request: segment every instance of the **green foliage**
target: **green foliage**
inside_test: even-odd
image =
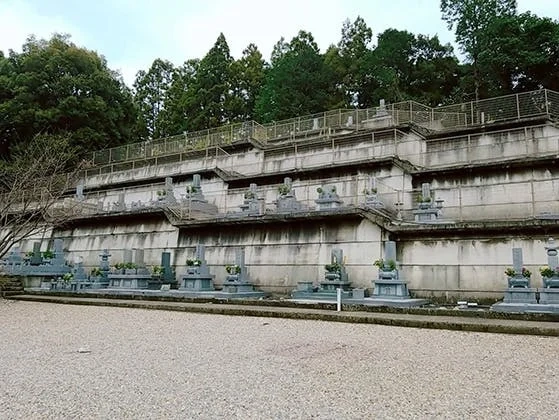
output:
[[[391,271],[396,269],[396,263],[394,260],[390,259],[386,261],[382,259],[377,259],[379,260],[374,261],[373,265],[378,267],[379,269],[383,269],[388,268],[388,270],[392,270]]]
[[[479,58],[483,51],[488,51],[486,42],[487,38],[485,35],[488,28],[498,17],[514,16],[516,13],[516,0],[441,0],[441,7],[442,19],[447,22],[449,29],[455,29],[456,40],[463,52],[466,53],[472,64],[473,75],[475,90],[475,100],[479,99],[483,82],[483,75],[480,69]]]
[[[231,73],[232,85],[232,94],[227,105],[230,122],[240,122],[254,119],[254,111],[257,98],[262,88],[266,73],[266,64],[262,57],[262,55],[255,44],[249,44],[247,48],[243,51],[243,55],[240,59],[232,63]]]
[[[165,119],[166,114],[162,112],[165,107],[165,103],[167,100],[167,93],[170,88],[173,79],[174,69],[173,64],[166,60],[156,59],[148,71],[139,71],[134,82],[134,100],[138,111],[138,121],[139,125],[138,130],[142,138],[147,139],[154,139],[174,134],[169,129],[169,123]]]
[[[71,43],[68,36],[55,35],[49,40],[38,40],[31,36],[24,45],[21,53],[11,51],[9,57],[0,57],[0,131],[2,138],[0,145],[0,155],[5,155],[16,146],[26,147],[37,133],[56,134],[69,134],[71,144],[77,148],[78,154],[82,155],[86,152],[120,144],[130,141],[136,117],[131,95],[118,74],[109,69],[105,60],[95,52],[80,48]]]
[[[101,268],[95,267],[91,270],[90,276],[91,274],[91,277],[100,277],[102,274]]]
[[[255,115],[259,121],[266,122],[319,112],[326,110],[332,86],[333,76],[327,67],[311,34],[300,30],[297,37],[293,38],[289,45],[273,61],[273,66],[268,72],[263,88],[256,102]]]
[[[187,259],[186,261],[186,265],[189,266],[200,266],[202,263],[202,261],[198,259]]]
[[[238,274],[240,274],[241,270],[241,267],[238,265],[226,265],[225,268],[227,273],[231,275]]]
[[[513,277],[517,275],[516,270],[515,272],[514,268],[509,267],[505,270],[505,274],[509,277]],[[523,267],[521,271],[521,275],[526,278],[530,278],[532,273],[530,273],[532,272],[524,267]]]
[[[152,265],[152,273],[155,275],[162,275],[164,272],[164,267],[158,265],[154,265],[153,267]]]
[[[42,258],[48,259],[52,259],[55,256],[53,251],[51,250],[46,250],[46,251],[42,253]]]
[[[333,273],[340,272],[342,268],[342,265],[338,263],[331,263],[333,264],[328,264],[324,266],[325,270],[328,272]]]
[[[195,112],[189,116],[189,130],[192,131],[221,126],[229,122],[230,111],[226,108],[231,98],[231,67],[233,62],[227,42],[223,34],[221,33],[213,46],[199,64],[192,88],[187,92],[186,101],[190,103]]]
[[[290,193],[291,189],[291,187],[290,186],[286,184],[283,184],[278,187],[278,191],[280,195],[286,195]]]
[[[559,274],[557,269],[553,269],[548,266],[544,266],[539,268],[539,270],[542,277],[550,278],[558,275]]]
[[[505,16],[494,19],[488,26],[482,36],[484,48],[480,53],[478,59],[481,73],[486,83],[485,89],[488,95],[493,96],[542,88],[559,89],[559,23],[547,18],[540,18],[529,13],[519,15]]]
[[[71,273],[66,273],[62,276],[62,280],[66,283],[70,282],[74,279],[74,275]]]

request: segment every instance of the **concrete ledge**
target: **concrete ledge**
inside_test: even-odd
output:
[[[280,318],[318,320],[336,322],[361,323],[394,326],[464,331],[530,335],[559,336],[559,323],[555,322],[523,321],[519,320],[475,318],[470,317],[421,315],[401,313],[386,313],[363,311],[350,311],[354,306],[344,306],[344,312],[336,312],[331,309],[320,309],[300,307],[260,306],[244,304],[238,305],[227,303],[216,304],[211,302],[199,303],[190,302],[112,299],[101,299],[78,297],[43,295],[19,295],[11,298],[15,300],[64,304],[104,306],[159,310],[165,310],[239,316],[250,316]]]

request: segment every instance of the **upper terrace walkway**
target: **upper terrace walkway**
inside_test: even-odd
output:
[[[259,147],[273,146],[277,142],[309,138],[329,138],[332,134],[353,132],[374,128],[380,117],[385,122],[385,126],[398,126],[410,123],[424,128],[432,132],[438,132],[499,122],[516,121],[529,118],[542,117],[555,118],[559,116],[559,93],[548,90],[539,90],[523,93],[433,108],[413,101],[406,101],[368,109],[339,109],[262,125],[254,121],[249,121],[145,142],[129,144],[94,152],[91,159],[92,167],[87,170],[86,176],[181,160],[181,154],[207,152],[227,154],[222,148],[227,146],[249,142]]]

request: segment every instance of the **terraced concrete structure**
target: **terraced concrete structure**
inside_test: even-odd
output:
[[[345,267],[354,287],[372,290],[377,271],[372,262],[383,257],[383,245],[388,239],[397,242],[399,269],[414,297],[500,298],[508,282],[503,270],[510,264],[510,248],[523,248],[525,265],[533,272],[532,287],[542,287],[537,267],[547,262],[541,250],[550,236],[558,235],[559,205],[559,177],[557,166],[559,147],[559,93],[542,90],[433,109],[411,101],[362,110],[338,110],[266,125],[250,122],[95,152],[81,182],[79,199],[66,199],[57,210],[67,212],[67,223],[52,230],[43,240],[43,249],[51,239],[61,238],[70,256],[82,255],[86,267],[95,267],[101,250],[108,248],[115,260],[120,260],[125,249],[144,249],[146,264],[157,264],[161,252],[169,252],[177,274],[186,271],[186,260],[198,244],[205,245],[207,263],[218,288],[226,279],[225,265],[234,260],[235,248],[244,247],[246,268],[255,287],[271,293],[288,294],[299,282],[320,280],[333,248],[343,249]],[[336,206],[319,206],[325,186],[336,195]],[[258,211],[243,211],[250,196],[259,198]],[[278,208],[280,197],[289,196],[291,205]],[[431,212],[428,218],[416,218],[419,209]],[[20,249],[27,250],[31,245],[23,243]]]

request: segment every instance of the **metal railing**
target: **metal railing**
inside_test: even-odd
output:
[[[384,106],[364,109],[340,109],[298,117],[262,125],[254,121],[249,121],[165,138],[141,143],[134,143],[94,152],[91,161],[92,167],[100,167],[117,163],[134,162],[120,170],[138,166],[135,162],[144,162],[148,164],[158,164],[153,159],[177,155],[193,152],[207,151],[212,148],[252,140],[265,144],[284,139],[294,139],[300,136],[306,137],[313,134],[317,137],[324,136],[332,130],[341,129],[359,130],[377,127],[380,121],[387,126],[395,126],[406,123],[412,123],[434,130],[440,130],[540,116],[559,116],[559,93],[547,90],[535,91],[433,108],[413,101],[405,101]]]

